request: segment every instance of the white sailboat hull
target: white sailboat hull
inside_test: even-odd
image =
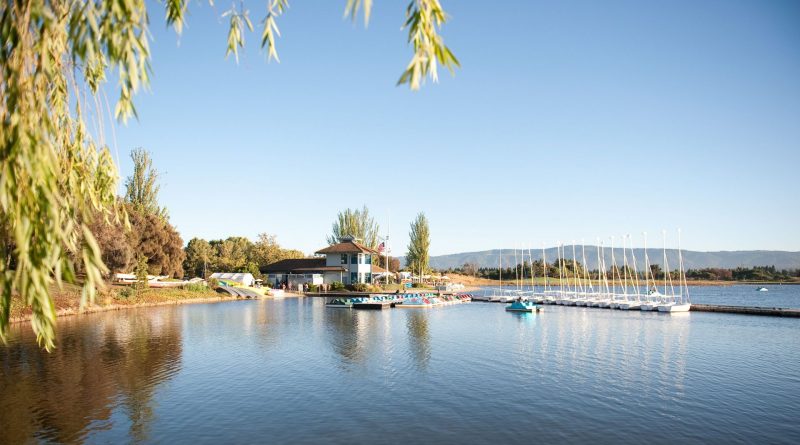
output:
[[[691,303],[685,303],[683,304],[676,304],[658,305],[658,312],[689,312],[691,308]]]

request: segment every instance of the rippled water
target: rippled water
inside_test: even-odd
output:
[[[756,291],[762,285],[733,285],[729,286],[689,286],[689,296],[692,303],[723,305],[792,308],[800,308],[800,285],[763,285],[769,290],[765,292]],[[498,289],[498,286],[487,286],[481,289]],[[518,289],[512,284],[504,287],[506,289]],[[540,293],[543,287],[539,286],[534,289]],[[523,290],[530,290],[530,286],[522,286]],[[617,288],[617,292],[622,293],[622,288]],[[556,285],[553,289],[559,289]]]
[[[14,325],[15,339],[0,351],[0,443],[21,443],[33,440],[58,442],[237,443],[535,443],[799,443],[800,431],[800,320],[710,313],[660,314],[549,306],[540,314],[510,314],[500,304],[476,303],[431,309],[398,309],[370,311],[325,308],[322,300],[311,298],[236,302],[129,310],[60,319],[58,351],[48,355],[39,351],[26,325]]]

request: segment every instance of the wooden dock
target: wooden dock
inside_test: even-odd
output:
[[[800,309],[769,307],[751,307],[737,306],[700,304],[692,303],[691,311],[704,312],[728,313],[737,314],[770,316],[789,317],[800,317]]]
[[[386,309],[390,308],[395,307],[395,303],[386,301],[384,302],[376,302],[358,303],[354,303],[352,306],[353,309],[358,309],[379,310]]]

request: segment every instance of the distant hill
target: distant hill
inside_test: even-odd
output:
[[[723,251],[713,252],[683,251],[683,258],[686,269],[695,269],[711,267],[718,268],[727,268],[765,266],[774,266],[778,269],[800,269],[800,252],[754,250],[752,251]],[[481,267],[498,267],[500,250],[486,251],[458,253],[431,257],[430,263],[433,268],[442,269],[459,267],[466,263],[474,263]],[[587,245],[585,249],[586,261],[590,269],[597,269],[597,247]],[[647,253],[651,264],[658,264],[663,267],[663,250],[649,247]],[[515,263],[514,249],[503,249],[503,267],[509,267]],[[674,249],[667,249],[667,261],[671,270],[678,267],[678,252]],[[644,265],[644,249],[638,248],[633,250],[636,260],[637,267],[641,269]],[[553,247],[545,250],[546,261],[551,264],[557,257],[557,249]],[[602,257],[604,250],[606,267],[611,267],[611,249],[607,247],[600,252]],[[614,252],[617,264],[621,266],[623,262],[622,249],[618,248]],[[531,251],[534,260],[542,259],[542,249]],[[572,246],[565,246],[565,258],[572,260]],[[580,246],[576,246],[576,257],[580,263],[583,257]],[[629,263],[632,263],[630,248],[627,252]],[[528,251],[525,250],[525,260],[529,261]],[[518,250],[516,263],[521,261]],[[401,257],[401,265],[405,265],[405,259]]]

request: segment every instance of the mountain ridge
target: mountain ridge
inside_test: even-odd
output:
[[[685,269],[718,268],[732,269],[738,267],[774,266],[778,269],[800,269],[800,252],[772,250],[743,250],[699,251],[683,250],[682,253]],[[474,263],[481,267],[496,267],[500,264],[499,249],[458,253],[430,256],[430,266],[436,269],[444,269],[460,267],[467,263]],[[621,248],[614,248],[615,262],[621,266],[626,258],[629,264],[633,265],[632,256],[636,257],[636,266],[641,269],[645,261],[643,248],[626,249],[625,257]],[[522,261],[519,248],[516,252],[512,249],[502,249],[502,267],[510,267]],[[585,245],[586,263],[590,269],[597,269],[598,248],[593,245]],[[657,264],[664,267],[664,250],[660,248],[647,248],[647,255],[650,264]],[[678,251],[674,249],[666,249],[666,262],[671,270],[678,268]],[[605,247],[598,252],[602,263],[604,255],[607,269],[611,264],[611,248]],[[544,255],[549,264],[558,258],[556,247],[545,248]],[[533,260],[542,259],[542,249],[530,249]],[[575,246],[576,259],[583,264],[583,252],[581,246]],[[572,262],[572,246],[564,246],[564,257]],[[529,261],[529,250],[524,249],[525,260]],[[405,257],[399,257],[401,265],[405,266]]]

